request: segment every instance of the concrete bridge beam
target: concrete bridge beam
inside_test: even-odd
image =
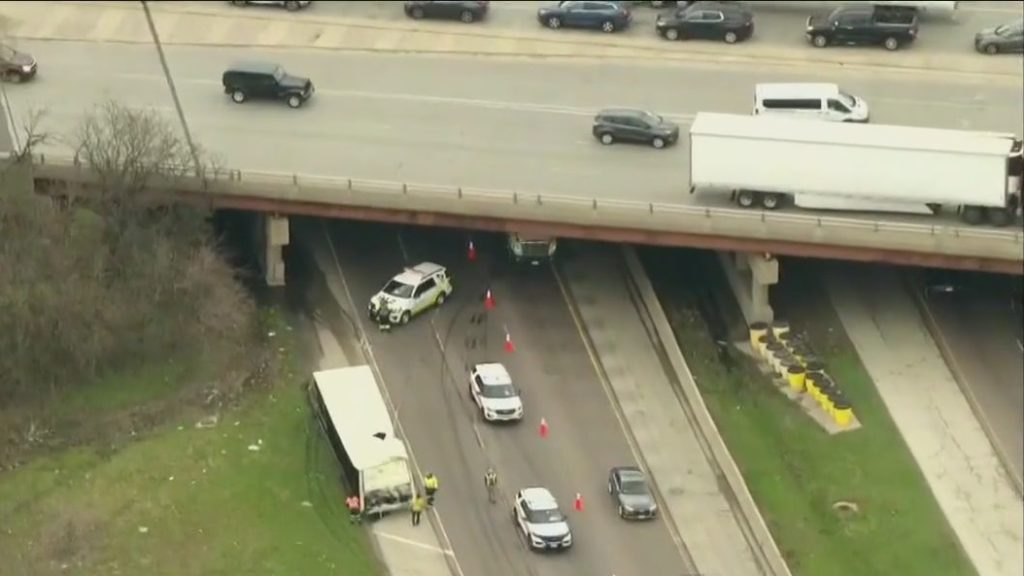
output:
[[[261,269],[264,274],[266,285],[272,287],[280,287],[285,285],[285,265],[283,255],[283,248],[289,244],[290,236],[289,217],[274,214],[260,213],[256,215],[257,222],[256,239],[259,245],[259,257]]]
[[[774,312],[770,303],[770,287],[778,283],[779,277],[779,263],[770,253],[718,252],[727,278],[748,324],[755,322],[773,322]]]

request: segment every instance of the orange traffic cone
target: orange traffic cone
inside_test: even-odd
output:
[[[541,438],[546,438],[549,430],[548,425],[545,418],[542,418],[539,425],[539,434]]]
[[[477,254],[475,246],[471,239],[468,244],[467,253],[467,259],[470,261],[475,261]]]
[[[583,502],[582,497],[580,493],[576,493],[574,501],[574,509],[577,511],[583,511]]]
[[[484,305],[485,309],[489,310],[494,308],[495,304],[493,296],[491,290],[487,289],[485,293],[484,300]]]
[[[504,347],[505,351],[510,353],[515,351],[515,347],[510,335],[506,331],[504,343]]]

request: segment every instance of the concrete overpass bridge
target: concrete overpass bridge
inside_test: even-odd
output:
[[[261,214],[258,233],[267,284],[280,286],[284,281],[283,247],[289,243],[288,216],[298,215],[460,228],[471,230],[548,234],[560,237],[641,244],[703,248],[720,252],[735,281],[745,285],[739,292],[751,294],[745,305],[752,316],[771,317],[767,288],[778,281],[778,255],[987,271],[1009,274],[1024,274],[1024,233],[1019,229],[990,229],[956,225],[947,220],[925,223],[820,214],[754,211],[718,206],[702,206],[632,200],[604,199],[515,191],[251,171],[230,170],[158,182],[153,192],[219,209],[245,210]],[[61,195],[87,189],[96,182],[92,170],[72,158],[40,154],[33,161],[33,176],[38,192]]]

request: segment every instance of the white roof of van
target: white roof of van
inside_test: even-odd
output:
[[[354,467],[362,471],[396,459],[409,459],[405,444],[396,437],[391,418],[375,377],[369,366],[357,366],[314,372],[314,381],[330,419]]]
[[[839,92],[839,88],[837,84],[827,83],[762,83],[755,86],[755,93],[762,98],[785,98],[804,97],[827,96],[834,95]]]
[[[845,123],[807,120],[768,115],[742,115],[699,112],[690,128],[691,136],[739,138],[785,142],[801,142],[814,144],[924,150],[985,155],[1009,155],[1016,140],[1014,135],[997,133],[873,124]]]

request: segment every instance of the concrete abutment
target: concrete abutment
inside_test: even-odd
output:
[[[281,287],[285,285],[285,276],[284,247],[288,245],[290,240],[290,229],[288,217],[274,214],[260,213],[254,213],[253,238],[257,246],[257,253],[260,269],[264,276],[265,282],[268,287]]]
[[[778,283],[779,277],[779,262],[773,255],[764,253],[719,252],[719,257],[731,288],[738,302],[748,324],[755,322],[766,322],[770,323],[774,321],[774,311],[770,302],[770,287]]]

